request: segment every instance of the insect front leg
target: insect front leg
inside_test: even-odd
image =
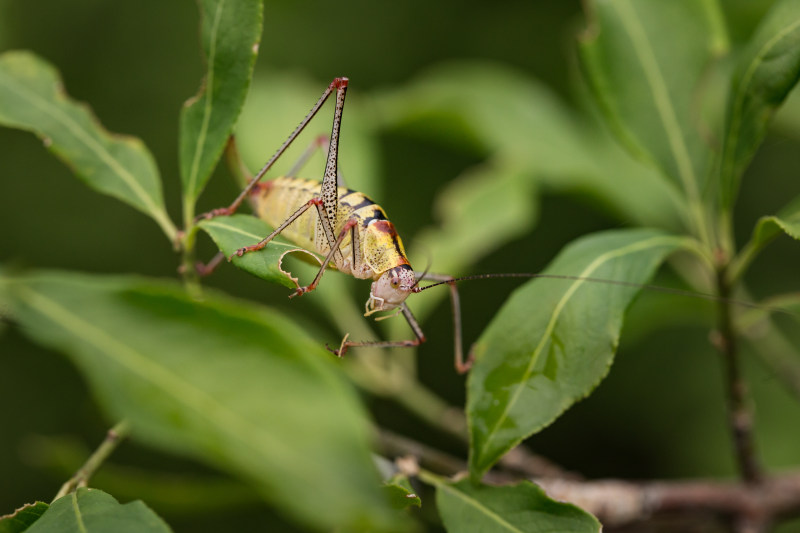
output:
[[[455,280],[452,276],[446,275],[426,273],[422,275],[433,281],[442,282],[446,283],[450,290],[450,296],[454,327],[454,365],[456,370],[460,375],[468,372],[472,365],[474,360],[474,356],[471,350],[465,361],[463,353],[462,331],[460,305],[460,299]],[[415,292],[419,292],[419,288],[415,288]]]

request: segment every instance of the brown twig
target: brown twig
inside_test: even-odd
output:
[[[410,455],[416,457],[421,465],[429,469],[445,475],[454,475],[465,471],[467,466],[464,460],[390,431],[381,428],[377,438],[377,443],[382,454],[392,457]],[[580,479],[579,475],[568,471],[553,462],[522,447],[518,446],[501,458],[499,463],[503,470],[495,470],[489,473],[487,481],[497,483],[508,482],[531,477],[555,477],[572,480]]]
[[[763,478],[759,484],[702,480],[668,482],[658,481],[636,483],[616,480],[580,481],[557,479],[534,479],[548,494],[551,498],[569,501],[592,513],[607,527],[618,527],[655,518],[662,515],[692,517],[710,515],[729,521],[741,532],[745,531],[760,532],[776,519],[800,513],[800,471],[793,471],[781,475]]]
[[[81,487],[86,487],[90,478],[117,447],[122,439],[126,437],[129,431],[129,426],[126,421],[122,421],[108,431],[104,440],[90,456],[81,468],[66,482],[62,486],[54,499],[54,501],[76,490]]]
[[[753,420],[747,401],[747,386],[741,374],[739,364],[738,343],[734,329],[729,300],[731,293],[731,288],[727,280],[726,269],[719,269],[717,276],[718,293],[721,299],[719,303],[719,320],[715,343],[723,356],[727,397],[728,417],[737,462],[742,478],[749,483],[758,483],[762,477],[762,471],[755,453],[753,434]]]
[[[573,503],[596,516],[608,531],[644,524],[666,523],[671,531],[689,531],[692,525],[713,523],[732,526],[737,533],[763,533],[771,523],[785,517],[800,514],[800,470],[762,478],[759,483],[740,481],[723,482],[714,480],[656,481],[635,482],[619,480],[582,480],[560,469],[556,477],[542,476],[523,476],[505,469],[501,462],[500,467],[489,472],[483,480],[489,484],[506,484],[528,479],[538,484],[554,499]],[[468,467],[463,460],[407,438],[382,430],[378,439],[382,452],[389,456],[415,456],[423,466],[447,475],[462,474]],[[528,454],[529,465],[523,464],[525,455],[520,454],[513,465],[514,471],[532,471],[541,469],[540,456]]]

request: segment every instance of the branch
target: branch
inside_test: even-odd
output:
[[[722,354],[724,362],[727,394],[728,420],[736,454],[736,459],[742,478],[749,483],[758,483],[762,477],[762,470],[756,457],[753,435],[753,420],[747,401],[747,386],[740,372],[739,363],[738,344],[734,329],[730,306],[731,288],[727,280],[727,272],[721,268],[717,274],[718,293],[720,297],[718,330],[714,338],[715,343]]]
[[[715,480],[659,481],[633,482],[613,479],[589,481],[583,480],[540,457],[518,448],[519,455],[486,475],[484,482],[495,484],[507,484],[529,479],[543,488],[551,498],[573,503],[596,516],[607,529],[663,522],[669,525],[669,531],[689,531],[692,526],[723,522],[732,524],[736,533],[761,533],[773,522],[788,516],[800,514],[800,470],[787,472],[781,475],[765,477],[758,483],[743,481],[720,482]],[[407,438],[382,430],[379,437],[379,443],[382,453],[390,457],[412,455],[425,467],[447,475],[454,475],[465,471],[468,467],[463,460]],[[539,474],[534,476],[518,475],[527,471],[549,472],[557,475]]]
[[[62,486],[54,499],[54,501],[76,490],[80,487],[84,487],[88,485],[88,480],[117,447],[122,439],[128,434],[129,427],[126,421],[122,421],[109,430],[104,440],[90,456],[81,468],[66,482]]]
[[[800,512],[800,471],[792,471],[781,475],[764,478],[760,484],[703,480],[669,482],[655,481],[638,483],[616,480],[576,481],[557,479],[534,479],[548,494],[551,498],[569,501],[592,513],[607,527],[618,527],[662,516],[681,515],[691,517],[712,514],[719,518],[732,520],[740,531],[760,531],[775,519]]]
[[[454,475],[467,470],[467,465],[463,460],[406,437],[394,433],[385,429],[381,429],[377,437],[377,443],[382,455],[393,457],[408,455],[414,456],[423,467],[447,475]],[[488,474],[488,481],[496,483],[506,483],[529,477],[543,477],[576,480],[581,478],[577,474],[567,471],[548,459],[532,453],[522,446],[518,446],[503,456],[500,460],[503,471],[494,470]]]

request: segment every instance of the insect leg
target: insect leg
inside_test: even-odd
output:
[[[317,102],[305,117],[258,173],[251,179],[247,185],[232,203],[228,207],[215,209],[209,212],[199,215],[195,220],[208,219],[222,215],[230,215],[235,213],[252,189],[266,173],[289,146],[302,131],[319,110],[333,91],[337,90],[337,105],[340,98],[343,102],[344,98],[339,96],[347,86],[348,82],[347,78],[336,78],[331,82]],[[335,127],[336,132],[338,135],[338,127]],[[330,162],[330,149],[329,151],[329,164]]]
[[[461,319],[460,306],[460,300],[455,281],[452,276],[427,273],[424,277],[434,281],[445,282],[448,286],[450,290],[450,296],[454,327],[454,365],[457,372],[461,374],[465,373],[471,368],[473,361],[473,355],[471,351],[466,360],[464,360],[463,352]]]
[[[196,263],[195,268],[196,271],[199,276],[204,277],[210,275],[216,268],[225,257],[223,252],[218,252],[209,262],[205,264],[201,262]]]
[[[392,341],[370,341],[362,342],[348,341],[346,335],[338,350],[332,350],[328,347],[334,354],[340,357],[344,356],[348,349],[352,347],[374,347],[381,348],[404,347],[413,347],[418,346],[427,340],[421,328],[405,302],[403,302],[400,307],[401,311],[415,335],[415,339]]]
[[[313,205],[320,206],[322,201],[318,197],[314,197],[303,205],[297,210],[270,234],[256,244],[238,249],[236,252],[229,257],[230,261],[235,254],[240,257],[249,252],[261,250],[275,237],[279,234]]]
[[[318,136],[305,150],[300,157],[286,174],[286,176],[297,177],[301,170],[317,150],[327,146],[329,141],[327,136],[323,134]]]
[[[357,220],[350,218],[345,224],[331,249],[323,261],[319,270],[313,281],[307,286],[298,288],[289,296],[291,298],[310,292],[315,289],[330,262],[332,261],[335,253],[338,253],[341,258],[339,247],[349,231],[357,224]]]
[[[297,177],[302,169],[317,150],[323,148],[327,151],[329,143],[329,137],[326,135],[320,135],[309,146],[286,174],[286,176]],[[347,186],[340,168],[337,168],[337,183],[339,187],[345,187]]]
[[[343,82],[337,88],[336,103],[331,135],[329,139],[327,161],[325,171],[321,185],[320,194],[324,209],[318,206],[319,222],[337,265],[342,261],[342,256],[335,243],[335,225],[337,220],[338,200],[338,147],[343,107],[347,88],[347,81],[345,77]]]

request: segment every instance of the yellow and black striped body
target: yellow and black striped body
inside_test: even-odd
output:
[[[361,279],[377,279],[383,273],[392,268],[409,264],[401,241],[392,223],[388,221],[383,209],[362,193],[339,186],[336,219],[332,224],[334,235],[338,236],[349,218],[355,220],[356,244],[349,231],[340,245],[341,257],[334,256],[334,266],[341,271]],[[252,198],[255,214],[272,226],[277,227],[313,198],[319,195],[321,185],[319,181],[290,177],[279,177],[262,185],[260,189],[255,189]],[[282,231],[281,235],[298,246],[326,255],[331,250],[316,209],[310,208]]]

